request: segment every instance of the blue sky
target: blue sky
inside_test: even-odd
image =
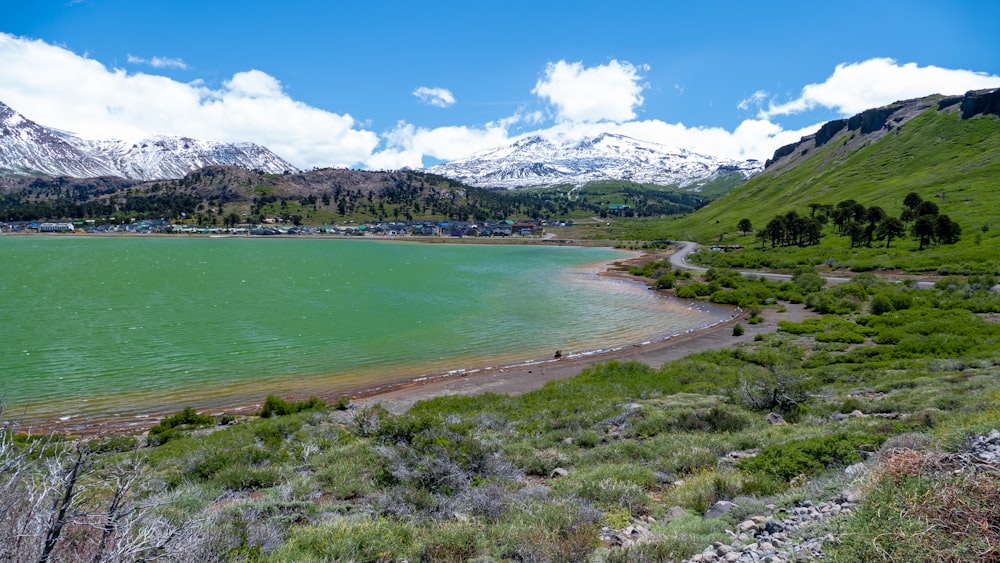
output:
[[[130,0],[0,0],[0,100],[34,121],[91,138],[138,138],[159,134],[262,143],[301,168],[332,166],[379,169],[426,166],[506,143],[526,134],[578,137],[609,131],[718,156],[762,159],[826,121],[899,99],[1000,86],[1000,1],[744,2],[591,1],[365,2]]]

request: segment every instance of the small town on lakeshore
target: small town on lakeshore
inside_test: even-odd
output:
[[[360,236],[378,236],[387,237],[410,236],[453,237],[501,237],[538,238],[546,235],[546,228],[573,227],[574,220],[558,221],[543,220],[482,222],[458,221],[373,221],[356,224],[352,221],[342,225],[307,226],[282,223],[279,219],[265,219],[263,224],[246,224],[229,227],[175,224],[163,219],[148,219],[121,223],[99,222],[95,220],[52,222],[25,221],[0,223],[0,233],[41,234],[108,234],[115,233],[138,234],[184,234],[250,236],[299,235]]]

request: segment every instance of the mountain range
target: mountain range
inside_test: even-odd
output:
[[[231,165],[273,173],[296,171],[295,167],[266,148],[252,143],[227,143],[180,137],[156,136],[134,142],[115,140],[86,140],[68,133],[36,124],[0,101],[0,176],[63,176],[79,178],[92,178],[109,176],[138,180],[151,180],[180,178],[193,171],[209,165]]]
[[[745,179],[762,170],[764,164],[757,160],[738,160],[722,159],[620,135],[606,133],[583,139],[551,139],[539,136],[522,138],[509,145],[480,152],[429,168],[429,172],[479,187],[510,189],[559,185],[579,186],[607,180],[620,180],[638,183],[676,186],[695,191],[702,185],[723,176],[736,174]]]
[[[424,170],[475,187],[510,189],[558,185],[578,186],[608,180],[672,186],[697,191],[707,183],[723,178],[733,178],[738,183],[763,169],[763,163],[756,160],[727,160],[619,135],[606,133],[586,139],[552,139],[536,136],[523,138],[509,145],[484,151]],[[0,102],[0,175],[90,178],[109,176],[145,181],[181,178],[193,171],[206,166],[229,165],[272,173],[295,172],[296,168],[266,148],[252,143],[225,143],[181,137],[156,136],[136,142],[116,140],[87,140],[62,131],[37,124]]]

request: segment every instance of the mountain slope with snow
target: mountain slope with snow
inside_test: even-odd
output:
[[[87,140],[37,124],[0,102],[0,175],[19,176],[67,176],[81,178],[114,176],[138,180],[156,180],[181,178],[190,172],[209,165],[230,165],[272,173],[296,171],[295,167],[266,148],[252,143],[227,143],[179,137],[156,136],[133,143],[116,140]]]
[[[605,133],[592,138],[554,141],[540,136],[525,137],[507,146],[480,152],[465,158],[430,167],[427,171],[479,187],[515,189],[563,184],[582,185],[598,181],[617,180],[664,185],[675,185],[696,191],[700,185],[724,174],[738,173],[748,177],[763,169],[763,163],[756,160],[730,160],[674,149],[655,143],[637,140],[626,136]]]

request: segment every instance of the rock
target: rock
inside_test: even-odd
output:
[[[556,467],[558,468],[553,469],[550,475],[551,478],[564,477],[569,474],[568,470],[560,467]]]
[[[864,471],[865,467],[862,462],[858,462],[849,466],[845,469],[845,473],[849,476],[854,477],[861,474]]]
[[[853,504],[860,502],[861,498],[860,494],[857,490],[849,489],[841,492],[840,498],[842,503]]]
[[[764,525],[764,530],[769,534],[773,535],[778,533],[784,531],[785,527],[780,521],[773,519],[769,519]]]
[[[746,450],[732,451],[724,455],[719,461],[723,463],[734,463],[742,459],[756,456],[759,452],[758,448]]]
[[[736,506],[732,502],[726,501],[717,501],[704,515],[704,519],[711,519],[718,518],[732,510]]]
[[[786,422],[783,417],[784,416],[774,412],[770,412],[766,417],[767,422],[773,425],[782,425],[786,424]]]
[[[687,514],[685,510],[678,506],[672,506],[663,516],[663,522],[669,522],[675,520],[684,516]]]

